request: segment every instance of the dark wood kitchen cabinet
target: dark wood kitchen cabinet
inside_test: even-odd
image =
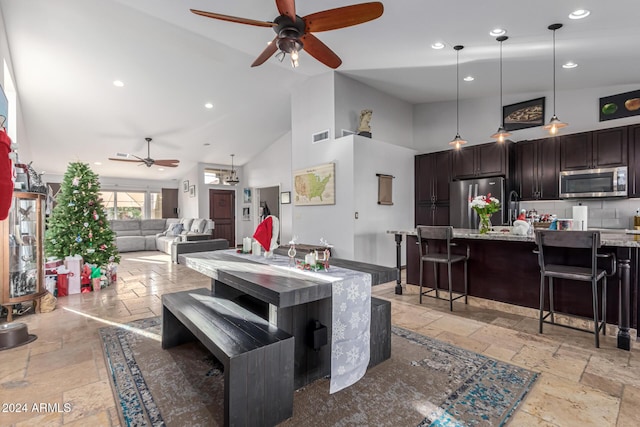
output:
[[[559,136],[561,149],[561,170],[574,170],[609,167],[623,166],[627,165],[627,127],[618,127],[616,128]]]
[[[508,175],[508,155],[510,142],[498,143],[490,143],[467,147],[452,151],[452,179],[464,179],[481,177],[502,176]]]
[[[451,166],[450,162],[451,156],[450,151],[443,151],[415,156],[415,225],[449,225],[449,185],[451,178]]]
[[[525,141],[516,144],[516,161],[517,163],[516,174],[518,185],[518,192],[522,200],[550,200],[557,199],[559,194],[560,148],[557,138],[547,138],[539,140]]]
[[[628,197],[640,197],[640,124],[637,125],[632,125],[628,127],[629,162],[628,179]]]
[[[424,202],[431,203],[449,203],[449,183],[451,178],[450,151],[439,152],[426,154],[415,156],[415,194],[416,202],[420,203]]]

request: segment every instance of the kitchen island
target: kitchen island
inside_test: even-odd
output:
[[[468,295],[530,308],[539,309],[540,277],[537,255],[533,252],[536,248],[533,236],[519,236],[506,233],[494,232],[482,235],[477,230],[465,229],[454,229],[454,239],[459,242],[468,244],[470,248]],[[608,279],[607,300],[607,323],[619,325],[618,340],[618,348],[630,349],[629,327],[638,328],[638,295],[637,276],[638,248],[640,248],[640,236],[625,234],[621,229],[620,232],[601,232],[602,253],[615,253],[618,260],[618,274]],[[591,293],[584,283],[558,280],[554,295],[556,311],[588,318],[592,317]],[[407,284],[417,285],[419,281],[419,255],[415,231],[403,232],[407,237]],[[453,292],[462,292],[464,280],[462,268],[453,267]],[[430,287],[433,283],[433,265],[425,265],[423,283]],[[441,270],[438,289],[448,290],[446,271]],[[603,267],[608,267],[607,261],[603,259]],[[460,250],[466,249],[463,244]],[[635,266],[632,272],[631,263]]]

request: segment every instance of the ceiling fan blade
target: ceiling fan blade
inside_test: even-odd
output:
[[[334,69],[338,67],[342,64],[341,60],[332,50],[316,37],[312,34],[306,34],[301,37],[304,50],[316,59],[329,67]]]
[[[231,22],[244,24],[263,27],[272,27],[278,25],[272,22],[261,21],[250,19],[209,12],[198,10],[190,9],[192,13],[202,16],[215,19]]]
[[[144,160],[140,159],[142,160],[125,159],[113,158],[107,158],[110,160],[117,161],[130,162],[134,162],[138,163],[140,162],[144,163]]]
[[[296,18],[295,5],[295,0],[276,0],[276,5],[278,10],[280,14],[288,16],[291,20],[295,22]]]
[[[317,32],[333,30],[348,27],[373,20],[381,16],[384,10],[382,2],[370,2],[322,11],[308,15],[303,18],[306,26],[305,32]]]
[[[277,35],[267,46],[251,65],[251,67],[255,67],[262,64],[272,56],[274,55],[277,50]]]
[[[179,162],[178,160],[155,160],[154,164],[157,166],[168,167],[177,167]]]

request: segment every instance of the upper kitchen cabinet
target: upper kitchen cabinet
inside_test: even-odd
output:
[[[415,157],[415,194],[416,203],[448,203],[449,199],[449,184],[451,176],[450,157],[450,151],[439,152],[420,155]]]
[[[508,157],[510,142],[503,143],[491,143],[462,148],[462,149],[452,151],[452,179],[463,179],[480,177],[503,176],[508,176]]]
[[[559,137],[561,150],[561,170],[574,170],[622,166],[627,165],[627,127],[619,127],[617,128],[607,129],[562,136]]]
[[[516,152],[517,166],[516,171],[519,193],[522,200],[552,200],[558,198],[559,184],[559,172],[560,168],[559,155],[560,149],[556,138],[548,138],[532,141],[526,141],[516,144]]]
[[[640,197],[640,124],[636,125],[628,126],[629,149],[628,192],[629,192],[628,197]]]

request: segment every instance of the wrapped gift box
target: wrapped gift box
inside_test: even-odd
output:
[[[83,261],[82,256],[78,255],[72,256],[67,256],[64,261],[64,265],[69,272],[68,275],[68,293],[69,295],[81,293],[81,272]]]
[[[63,265],[63,261],[58,259],[53,259],[51,260],[47,260],[45,263],[45,275],[56,275],[57,273],[57,268],[62,265]]]

